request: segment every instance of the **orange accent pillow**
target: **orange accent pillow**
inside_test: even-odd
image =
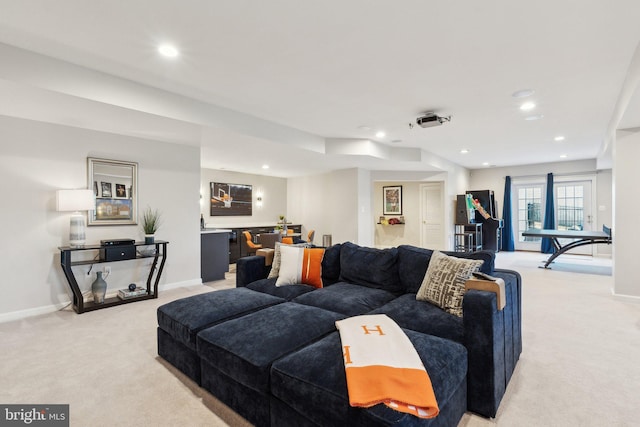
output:
[[[293,244],[293,238],[291,237],[283,237],[282,239],[282,243],[285,244]]]
[[[305,248],[286,245],[280,245],[281,258],[278,276],[276,282],[276,286],[281,286],[299,284],[307,284],[317,288],[322,288],[323,286],[321,275],[321,264],[324,253],[324,248]]]
[[[324,254],[324,248],[304,248],[301,282],[319,288],[323,287],[322,279],[321,275],[322,271],[321,265]]]

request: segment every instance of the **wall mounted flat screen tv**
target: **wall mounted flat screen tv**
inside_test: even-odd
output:
[[[252,216],[252,185],[211,182],[210,213],[211,216]]]

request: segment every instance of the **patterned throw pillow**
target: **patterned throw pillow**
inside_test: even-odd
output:
[[[279,272],[281,263],[281,258],[280,247],[283,243],[277,242],[275,244],[274,255],[272,263],[271,269],[268,275],[268,278],[276,278],[279,276]],[[289,245],[285,246],[304,247],[310,247],[309,243],[300,243],[299,244]]]
[[[470,260],[453,257],[434,250],[425,275],[416,297],[417,300],[427,301],[438,306],[446,311],[459,317],[462,317],[462,303],[465,291],[465,282],[471,277],[473,272],[478,272],[484,261],[478,260]]]

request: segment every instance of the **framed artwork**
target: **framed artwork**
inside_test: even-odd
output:
[[[222,183],[211,182],[210,216],[251,216],[253,202],[251,185]]]
[[[88,226],[107,225],[137,225],[137,200],[136,196],[137,174],[137,163],[133,162],[87,157],[87,178],[89,188],[93,188],[96,199],[95,209],[88,211]]]
[[[383,215],[402,215],[402,186],[383,186]]]
[[[112,191],[111,193],[112,186],[110,182],[101,182],[101,184],[102,192],[101,197],[105,198],[109,198],[112,197]]]
[[[126,186],[123,184],[115,184],[116,190],[116,197],[119,198],[126,198]]]
[[[101,198],[96,200],[96,204],[95,219],[99,221],[104,220],[118,221],[119,220],[131,220],[132,212],[132,199]]]

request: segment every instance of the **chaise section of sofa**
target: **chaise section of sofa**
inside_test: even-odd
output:
[[[228,289],[193,296],[174,301],[158,308],[157,314],[158,326],[157,330],[158,344],[158,354],[200,385],[200,359],[197,353],[197,334],[201,331],[223,321],[247,314],[260,309],[285,302],[284,299],[246,289]]]

